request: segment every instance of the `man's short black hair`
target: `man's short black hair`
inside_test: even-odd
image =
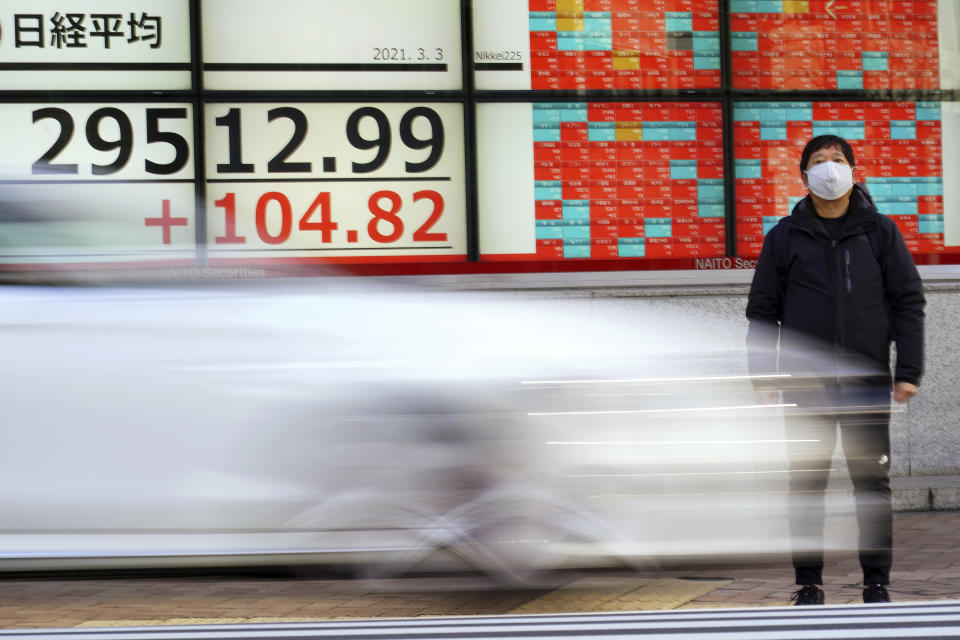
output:
[[[811,155],[817,151],[827,148],[838,147],[845,157],[851,167],[855,167],[855,159],[852,147],[844,138],[834,135],[823,135],[812,138],[806,145],[802,153],[800,161],[800,170],[802,175],[805,171]]]

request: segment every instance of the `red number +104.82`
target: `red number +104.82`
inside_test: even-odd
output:
[[[280,192],[271,191],[263,194],[258,198],[255,209],[255,229],[260,240],[265,244],[278,245],[287,241],[292,234],[294,219],[293,209],[288,197]],[[374,193],[367,199],[367,207],[373,217],[367,222],[367,236],[376,243],[393,243],[400,239],[405,231],[404,223],[399,214],[403,206],[403,201],[400,195],[394,191],[382,190]],[[300,232],[320,231],[320,242],[327,243],[333,242],[333,232],[339,229],[339,224],[333,220],[331,197],[330,192],[320,192],[299,219],[297,227]],[[412,234],[413,242],[434,242],[447,240],[447,233],[430,231],[445,211],[442,194],[432,190],[422,190],[412,193],[412,202],[428,201],[432,206],[427,218]],[[236,193],[230,192],[213,204],[223,209],[225,218],[224,235],[213,238],[216,244],[246,244],[246,237],[237,233]],[[347,230],[347,242],[356,242],[358,238],[355,230]],[[387,201],[387,206],[383,207],[383,201]]]

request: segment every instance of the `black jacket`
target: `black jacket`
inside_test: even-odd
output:
[[[894,380],[919,384],[923,369],[923,338],[925,301],[920,276],[895,223],[877,211],[866,189],[858,184],[854,187],[839,239],[835,243],[818,217],[809,196],[797,204],[791,215],[782,219],[766,236],[753,279],[746,314],[749,320],[748,344],[752,374],[774,373],[778,336],[780,341],[780,370],[789,370],[791,349],[809,351],[811,344],[833,357],[854,357],[867,365],[877,377],[873,381],[890,383],[890,342],[894,341],[898,350]]]

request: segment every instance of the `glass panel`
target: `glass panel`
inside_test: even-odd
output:
[[[347,262],[462,261],[467,258],[462,104],[453,103],[373,103],[242,103],[206,104],[205,111],[207,254],[211,264],[283,262]]]
[[[956,159],[958,125],[957,104],[933,102],[737,102],[734,109],[735,145],[735,197],[738,256],[754,257],[759,254],[765,234],[808,193],[801,181],[799,164],[802,150],[811,137],[827,134],[837,135],[849,141],[854,150],[858,170],[857,179],[866,184],[880,213],[890,216],[898,225],[912,253],[922,256],[946,252],[944,237],[945,214],[956,201],[955,180],[945,182],[944,175],[956,175],[960,165]]]
[[[568,90],[625,89],[718,89],[721,85],[721,72],[718,0],[530,0],[526,3],[510,0],[491,0],[474,3],[475,65],[477,89]]]
[[[393,0],[363,0],[359,2],[321,2],[314,0],[273,0],[269,3],[240,8],[235,0],[203,0],[202,8],[204,88],[216,90],[450,90],[462,88],[460,25],[460,3],[449,0],[418,0],[413,8],[410,3]]]
[[[931,0],[730,0],[730,11],[732,88],[759,90],[863,90],[950,89],[960,87],[957,53],[958,16],[956,2]]]
[[[4,140],[0,190],[0,264],[14,270],[21,268],[66,268],[72,265],[147,265],[194,264],[196,253],[195,175],[192,150],[193,109],[190,103],[60,103],[0,103],[0,139]]]
[[[626,258],[705,258],[725,255],[722,125],[722,106],[715,102],[584,102],[576,103],[478,104],[478,145],[480,245],[483,260],[568,260]]]
[[[67,5],[57,0],[7,0],[0,5],[0,85],[3,90],[187,90],[192,87],[189,0],[144,0],[133,5],[115,0],[111,2],[74,0]]]

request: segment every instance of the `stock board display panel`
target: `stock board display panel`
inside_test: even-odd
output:
[[[0,262],[12,265],[116,263],[193,263],[195,259],[195,208],[193,155],[190,150],[193,126],[192,104],[168,103],[92,103],[0,103],[0,138],[5,142],[4,170],[0,173],[3,231],[0,241]]]
[[[329,0],[274,0],[268,4],[258,4],[255,10],[238,10],[236,0],[202,0],[204,87],[215,90],[452,90],[462,88],[460,20],[460,3],[447,0],[419,0],[414,4],[392,0],[364,0],[360,2],[341,2]]]
[[[800,178],[799,160],[803,147],[814,135],[833,134],[847,139],[853,148],[859,173],[857,179],[866,184],[880,212],[889,216],[897,223],[911,252],[918,254],[935,254],[945,252],[945,203],[957,202],[955,181],[944,180],[944,175],[955,175],[958,168],[955,147],[958,121],[956,103],[922,102],[739,102],[734,107],[736,219],[738,256],[758,256],[765,234],[807,194]]]
[[[474,4],[475,64],[477,87],[481,89],[582,90],[615,89],[716,89],[721,87],[720,32],[718,0],[530,0],[526,3],[507,0],[491,0]]]
[[[264,261],[321,262],[461,261],[466,259],[466,224],[464,179],[463,116],[461,104],[377,103],[234,103],[206,105],[206,252],[211,263]]]
[[[189,0],[143,0],[133,5],[126,0],[72,1],[67,3],[57,0],[3,0],[0,4],[0,88],[7,90],[185,90],[191,88],[190,21]]]
[[[952,46],[955,51],[957,26],[954,3],[934,0],[730,0],[732,89],[791,90],[853,90],[958,88],[956,61],[946,57]]]
[[[684,258],[724,256],[725,251],[722,110],[719,102],[638,103],[616,102],[584,102],[580,103],[478,104],[479,221],[481,258],[489,260],[557,260],[628,258]]]

